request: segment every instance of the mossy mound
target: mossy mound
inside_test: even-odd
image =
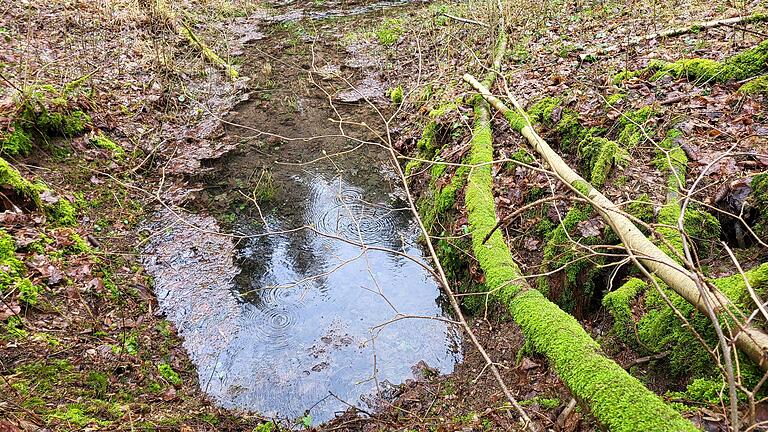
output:
[[[49,85],[30,86],[17,96],[17,100],[12,112],[5,113],[11,120],[10,124],[4,129],[0,129],[0,154],[12,156],[29,154],[37,140],[45,142],[50,137],[72,137],[83,133],[91,122],[91,118],[81,107],[81,96],[78,90],[79,83],[71,83],[61,88]]]
[[[662,76],[668,74],[676,78],[683,78],[694,80],[719,82],[738,81],[754,77],[765,72],[768,67],[768,39],[752,48],[730,57],[721,62],[713,60],[697,58],[689,59],[682,59],[674,62],[654,61],[649,64],[648,69],[656,72],[653,78],[657,79]]]
[[[71,226],[77,223],[75,206],[64,198],[55,196],[43,182],[31,182],[24,177],[4,159],[0,157],[0,188],[8,201],[3,203],[7,210],[13,210],[12,205],[26,211],[43,211],[50,222],[55,226]],[[43,202],[42,196],[46,192],[50,197],[48,202]]]
[[[592,206],[585,204],[576,204],[568,212],[557,227],[546,237],[547,241],[544,249],[543,260],[546,270],[552,273],[539,278],[538,287],[540,291],[566,311],[574,314],[578,317],[582,316],[587,310],[595,293],[596,282],[601,272],[598,268],[605,261],[600,257],[590,257],[582,247],[602,243],[601,237],[597,236],[586,237],[580,234],[577,228],[581,223],[587,222],[594,213]]]
[[[645,129],[650,120],[659,115],[658,111],[653,106],[646,106],[637,110],[626,112],[619,118],[618,125],[618,129],[617,142],[627,149],[633,149],[647,140],[646,134],[650,134],[650,131]]]
[[[626,343],[631,343],[634,339],[634,323],[630,306],[632,301],[642,292],[647,289],[647,283],[641,279],[635,278],[631,278],[617,289],[608,293],[603,297],[602,304],[613,318],[614,322],[612,330],[615,336]]]
[[[738,273],[731,276],[717,279],[713,281],[715,286],[736,304],[741,306],[746,310],[754,309],[757,305],[753,301],[744,281],[745,275],[751,287],[759,298],[765,298],[768,293],[768,263],[765,263],[745,272],[744,276]]]
[[[745,94],[758,95],[756,94],[768,95],[768,74],[756,78],[744,84],[739,88],[738,92]]]
[[[0,187],[3,191],[6,197],[13,203],[24,209],[30,210],[43,208],[43,204],[39,194],[46,189],[45,185],[41,183],[33,183],[22,177],[18,170],[14,168],[5,160],[0,157]]]

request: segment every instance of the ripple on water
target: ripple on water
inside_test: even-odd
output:
[[[397,237],[398,228],[394,213],[387,206],[368,203],[364,201],[362,191],[358,188],[326,181],[322,179],[317,179],[311,184],[312,192],[311,205],[305,215],[305,222],[314,225],[320,232],[340,237],[348,240],[370,244],[388,242]]]
[[[286,347],[291,345],[295,335],[293,330],[301,322],[300,305],[292,303],[280,303],[282,304],[262,305],[257,306],[249,304],[244,304],[242,325],[247,328],[252,334],[254,341],[266,343],[275,348]]]

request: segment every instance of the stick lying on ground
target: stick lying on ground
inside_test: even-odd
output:
[[[642,233],[620,210],[617,206],[588,183],[565,163],[561,157],[538,135],[524,115],[510,109],[500,100],[492,95],[489,90],[468,73],[462,78],[470,84],[493,106],[502,113],[509,122],[512,128],[521,133],[557,174],[567,185],[585,195],[622,241],[625,247],[631,251],[647,269],[657,275],[673,290],[692,304],[700,311],[708,316],[707,304],[711,305],[718,315],[727,310],[736,311],[736,306],[718,290],[708,286],[693,273],[688,271],[649,240]],[[734,331],[736,345],[763,369],[768,371],[768,335],[752,326],[743,326]],[[522,112],[518,104],[513,98],[512,103]]]
[[[768,21],[768,14],[760,13],[756,13],[749,15],[696,23],[688,26],[680,27],[636,37],[631,39],[619,47],[615,46],[605,48],[593,51],[591,55],[606,54],[620,48],[636,45],[655,39],[678,36],[694,32],[721,26],[726,26],[731,27],[740,24],[747,24]],[[747,32],[754,33],[754,32],[747,30]]]

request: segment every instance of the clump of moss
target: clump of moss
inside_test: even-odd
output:
[[[644,71],[643,70],[635,71],[624,70],[614,75],[612,81],[615,86],[623,82],[642,75]]]
[[[26,154],[32,150],[33,145],[32,140],[33,140],[32,135],[16,122],[11,125],[7,131],[0,131],[0,153],[13,156],[22,154]]]
[[[643,193],[631,202],[627,204],[627,213],[645,223],[651,223],[654,219],[654,207],[652,201],[647,193]]]
[[[443,145],[443,141],[445,137],[450,136],[457,126],[445,123],[441,119],[451,112],[457,109],[458,105],[453,102],[449,102],[441,105],[431,110],[428,115],[430,119],[424,128],[421,137],[417,142],[417,149],[421,157],[425,159],[433,159]]]
[[[722,229],[720,223],[716,217],[709,213],[699,208],[687,208],[684,218],[684,228],[686,233],[695,244],[700,256],[707,256],[718,242],[721,236]]]
[[[595,130],[583,128],[579,120],[579,115],[577,112],[562,106],[562,100],[557,98],[544,98],[532,106],[528,111],[528,115],[531,121],[540,123],[549,128],[553,128],[557,135],[560,147],[565,151],[576,152],[580,143],[587,137],[595,134]]]
[[[421,206],[423,210],[422,217],[426,228],[431,231],[434,227],[440,216],[445,214],[455,203],[458,192],[462,189],[466,181],[468,168],[464,167],[457,169],[449,183],[443,186],[438,186],[437,180],[442,176],[446,169],[446,164],[434,164],[431,173],[430,186],[426,199],[427,203]]]
[[[5,130],[0,129],[0,153],[12,156],[28,154],[32,149],[33,144],[37,138],[44,140],[54,136],[72,137],[82,133],[91,122],[90,116],[77,106],[79,97],[78,88],[81,83],[75,84],[71,83],[62,87],[57,87],[50,85],[39,85],[27,87],[18,95],[14,111],[7,114],[12,120]]]
[[[161,376],[173,385],[181,385],[182,381],[179,375],[169,364],[165,363],[158,364],[158,370]]]
[[[645,134],[649,132],[644,130],[645,125],[654,117],[659,114],[652,106],[646,106],[637,110],[627,112],[619,119],[618,126],[619,132],[616,140],[625,148],[630,150],[645,142],[647,138]]]
[[[389,46],[394,45],[399,40],[400,36],[404,33],[403,22],[401,19],[391,18],[389,19],[385,19],[376,31],[376,36],[378,40],[382,45]]]
[[[125,150],[119,145],[101,133],[91,139],[91,144],[98,148],[109,150],[114,158],[121,160],[125,158]]]
[[[753,301],[744,281],[744,277],[741,274],[737,273],[734,275],[713,280],[713,284],[723,293],[736,304],[743,307],[746,311],[752,309],[756,306]],[[750,285],[759,298],[765,298],[768,293],[768,263],[764,263],[744,273]]]
[[[768,95],[768,74],[766,74],[751,80],[741,86],[737,91],[744,94],[757,94]]]
[[[402,86],[403,85],[399,85],[389,91],[390,99],[392,103],[396,105],[400,105],[403,101],[404,97],[404,90]]]
[[[590,136],[579,145],[579,157],[586,163],[586,168],[590,173],[590,182],[595,188],[599,188],[604,185],[611,168],[615,166],[621,167],[626,166],[629,162],[630,156],[626,149],[622,147],[615,142],[601,137]]]
[[[691,80],[700,80],[720,82],[739,81],[753,77],[765,72],[768,62],[768,40],[762,42],[756,46],[728,58],[721,62],[708,59],[695,58],[691,59],[682,59],[674,62],[654,61],[649,65],[648,69],[657,71],[656,78],[668,73],[676,78],[685,78]]]
[[[592,206],[585,204],[576,204],[570,209],[557,227],[547,237],[543,252],[543,261],[547,270],[555,272],[539,278],[539,289],[563,309],[578,316],[582,315],[586,306],[590,303],[595,290],[595,281],[599,274],[596,264],[602,263],[602,257],[588,258],[584,252],[577,244],[584,245],[594,245],[600,243],[600,236],[584,237],[578,233],[577,226],[581,223],[590,219],[593,212]]]
[[[630,304],[637,296],[647,288],[646,282],[637,278],[631,278],[617,289],[608,293],[603,297],[602,304],[615,320],[612,329],[613,333],[621,340],[628,343],[631,339],[629,336],[634,333],[634,324]]]
[[[30,207],[39,208],[43,207],[40,196],[40,192],[46,188],[40,183],[32,183],[22,177],[20,173],[5,160],[0,157],[0,187],[10,191],[14,194]]]
[[[19,291],[19,299],[24,303],[30,306],[34,306],[37,302],[39,296],[42,291],[41,287],[32,283],[28,278],[24,278],[17,281],[16,287]]]
[[[4,229],[0,229],[0,292],[6,291],[11,285],[15,284],[19,277],[25,274],[26,270],[24,264],[16,256],[16,247],[13,239]]]
[[[404,169],[404,173],[407,177],[412,175],[421,167],[422,163],[420,160],[409,160],[406,165]]]
[[[71,202],[65,198],[59,197],[57,201],[51,204],[45,205],[45,212],[49,222],[54,226],[73,226],[77,224],[77,210]]]
[[[263,168],[256,182],[251,191],[251,194],[254,199],[260,203],[264,204],[273,202],[278,197],[278,187],[275,181],[271,170]]]

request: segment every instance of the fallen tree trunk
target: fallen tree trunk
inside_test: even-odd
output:
[[[617,364],[602,354],[599,345],[584,330],[576,319],[562,310],[527,283],[523,278],[500,232],[493,231],[497,218],[492,189],[491,162],[493,158],[492,138],[487,103],[480,98],[475,101],[475,123],[470,152],[470,162],[473,167],[468,175],[465,199],[472,236],[473,251],[485,274],[487,286],[507,309],[535,350],[545,355],[555,371],[577,400],[609,431],[694,431],[695,427]]]
[[[662,38],[678,36],[694,32],[721,26],[735,26],[741,24],[747,24],[760,22],[768,20],[768,14],[758,13],[742,16],[695,23],[691,25],[674,28],[633,38],[620,47],[627,47],[640,44],[652,40]],[[618,47],[610,47],[601,49],[594,51],[595,54],[607,54]]]
[[[564,182],[572,188],[580,192],[591,201],[596,209],[619,237],[626,248],[630,250],[646,268],[664,281],[668,286],[703,313],[708,315],[707,301],[718,315],[727,310],[732,311],[737,309],[730,300],[717,289],[708,287],[693,273],[688,271],[644,236],[642,232],[626,217],[616,205],[588,183],[565,163],[561,157],[538,135],[524,115],[510,109],[500,100],[492,95],[489,90],[469,74],[465,74],[463,79],[470,84],[492,105],[504,115],[513,129],[521,133]],[[743,326],[734,331],[735,344],[764,370],[768,370],[768,335],[752,326]],[[513,98],[513,103],[521,110]]]

